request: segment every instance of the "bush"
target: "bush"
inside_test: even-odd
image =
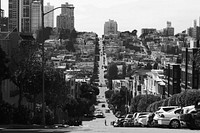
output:
[[[18,124],[29,124],[31,120],[30,114],[30,110],[27,108],[23,106],[19,107],[21,108],[15,108],[13,112],[13,123]]]
[[[37,106],[36,111],[33,117],[31,122],[32,124],[36,124],[41,125],[42,123],[42,107],[38,107]],[[54,115],[52,111],[47,107],[46,106],[45,115],[45,123],[48,125],[53,125],[54,123]]]
[[[12,105],[11,105],[3,101],[1,102],[0,103],[0,124],[11,124],[12,122],[12,118],[13,114],[12,116],[14,108]]]
[[[185,100],[185,105],[187,106],[194,105],[196,101],[200,98],[200,91],[198,90],[190,89],[192,90],[188,90],[186,93]]]
[[[147,107],[149,111],[150,110],[152,109],[150,107],[148,108],[149,105],[156,101],[159,101],[160,99],[160,97],[158,96],[153,95],[149,94],[147,95],[139,95],[133,98],[131,104],[131,108],[132,112],[145,111],[147,110]]]
[[[168,106],[169,100],[169,98],[166,99],[165,98],[162,104],[162,106]]]
[[[173,96],[169,98],[168,105],[169,106],[177,106],[178,104],[178,100],[177,100],[180,94],[174,94]]]
[[[164,102],[164,100],[161,100],[157,102],[158,109],[160,107],[161,107]]]

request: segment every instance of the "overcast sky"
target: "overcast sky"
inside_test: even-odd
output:
[[[97,33],[100,37],[103,33],[103,28],[105,21],[108,21],[109,19],[114,20],[118,23],[118,30],[123,31],[127,30],[131,31],[137,29],[139,34],[142,28],[155,28],[159,30],[166,27],[166,22],[171,20],[172,25],[175,29],[175,33],[181,32],[187,28],[193,26],[193,20],[197,18],[197,25],[199,25],[200,7],[200,0],[44,0],[44,5],[48,2],[55,7],[59,7],[62,4],[66,3],[73,4],[75,8],[74,13],[75,11],[75,29],[78,31],[92,31]],[[2,7],[5,11],[5,15],[8,16],[8,0],[2,0]],[[55,18],[60,13],[60,9],[55,11]]]

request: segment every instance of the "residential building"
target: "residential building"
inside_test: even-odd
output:
[[[53,11],[49,13],[44,16],[44,27],[52,27],[53,29],[54,25],[54,11]],[[46,7],[45,5],[44,7],[44,11],[45,13],[54,9],[54,6],[50,5],[50,3],[47,3]]]
[[[34,33],[41,28],[42,24],[42,20],[41,17],[42,19],[41,12],[41,2],[39,1],[33,1],[31,5],[31,10],[32,8],[31,13],[31,29],[32,33]]]
[[[149,75],[147,75],[150,71],[151,73],[151,70],[139,69],[138,70],[137,69],[131,77],[132,80],[133,78],[132,82],[133,80],[133,92],[132,90],[133,94],[132,92],[133,97],[134,97],[141,94],[154,94],[147,91],[151,90],[150,89],[150,87],[146,84],[148,84],[147,81],[147,76]]]
[[[57,15],[57,28],[60,29],[69,29],[71,32],[74,28],[74,6],[71,4],[65,3],[67,4],[63,4],[62,3],[61,8],[62,6],[61,13],[58,17]]]
[[[108,20],[110,21],[105,22],[104,27],[104,35],[115,34],[117,34],[118,30],[118,26],[116,21],[112,20]]]
[[[144,77],[144,81],[142,82],[144,82],[143,85],[144,83],[143,87],[144,85],[143,91],[147,94],[151,94],[160,96],[162,99],[163,95],[163,90],[158,90],[160,89],[164,89],[158,86],[163,86],[164,83],[162,79],[163,77],[163,70],[157,70],[153,69],[148,72],[145,73],[146,77]]]

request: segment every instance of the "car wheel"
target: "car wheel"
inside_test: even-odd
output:
[[[169,125],[171,128],[180,128],[180,122],[177,120],[172,120]]]

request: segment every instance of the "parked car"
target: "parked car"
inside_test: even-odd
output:
[[[116,127],[122,127],[123,126],[124,118],[119,118],[115,120],[113,126]]]
[[[160,117],[159,114],[162,113],[167,112],[174,109],[178,108],[178,106],[162,106],[160,107],[159,107],[157,111],[154,113],[153,122],[152,121],[151,125],[156,126],[158,126],[158,118]]]
[[[110,113],[110,109],[108,107],[106,110],[105,108],[105,113]]]
[[[140,126],[145,127],[143,126],[148,126],[148,120],[149,114],[145,115],[138,116],[140,117],[137,119],[137,121],[139,125]]]
[[[200,129],[200,99],[198,100],[197,100],[195,104],[194,109],[189,110],[186,114],[181,114],[180,116],[180,120],[184,122],[185,122],[188,127],[188,128],[193,129]]]
[[[125,127],[129,127],[134,126],[134,119],[137,113],[133,113],[135,114],[127,114],[124,120],[123,125]]]
[[[105,118],[104,114],[102,112],[100,113],[95,114],[95,117],[98,118]]]
[[[140,119],[138,118],[142,118],[139,116],[148,115],[150,113],[148,112],[138,112],[135,117],[134,120],[134,126],[141,126],[141,122],[140,124],[138,120]]]
[[[187,110],[193,107],[188,106],[186,107],[180,108],[182,107],[176,108],[167,112],[160,113],[158,119],[157,118],[158,122],[158,125],[167,126],[168,126],[172,128],[181,128],[179,127],[184,126],[185,123],[182,123],[180,120],[180,115]]]

